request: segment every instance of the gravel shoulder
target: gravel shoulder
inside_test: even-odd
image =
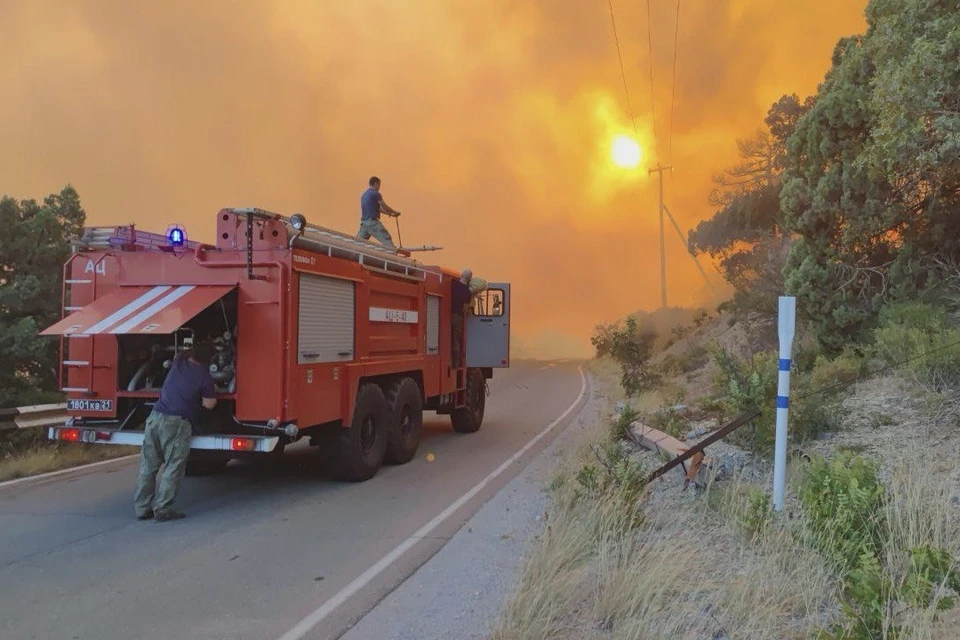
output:
[[[600,420],[606,401],[598,392],[591,376],[587,403],[550,444],[531,461],[528,466],[489,501],[451,538],[443,548],[342,636],[343,640],[366,640],[372,638],[383,640],[470,640],[488,637],[500,611],[515,589],[526,557],[541,534],[549,500],[548,487],[569,450],[578,446]]]

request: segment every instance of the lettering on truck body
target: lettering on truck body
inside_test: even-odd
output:
[[[418,323],[419,319],[419,315],[417,311],[410,310],[394,309],[375,307],[369,307],[369,320],[372,322],[384,322],[414,324]]]

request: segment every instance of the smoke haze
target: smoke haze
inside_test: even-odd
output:
[[[223,206],[258,206],[283,213],[304,212],[310,220],[353,233],[357,227],[359,195],[371,173],[382,177],[385,201],[403,212],[401,231],[405,244],[442,244],[444,252],[427,256],[455,268],[470,266],[480,277],[514,283],[514,332],[557,356],[589,352],[587,338],[594,324],[660,304],[657,187],[646,171],[659,159],[676,167],[665,179],[667,203],[684,232],[713,213],[707,203],[711,174],[735,160],[735,139],[756,132],[769,105],[783,93],[811,94],[823,77],[837,38],[863,31],[866,0],[813,0],[803,3],[739,0],[682,2],[675,108],[671,125],[671,81],[676,2],[653,1],[652,29],[657,140],[655,144],[649,79],[646,6],[639,2],[614,2],[619,37],[644,159],[640,169],[616,169],[609,160],[609,145],[615,134],[631,133],[607,2],[576,0],[522,2],[459,0],[246,1],[0,0],[0,192],[17,197],[40,197],[70,182],[78,189],[92,224],[135,223],[155,232],[181,221],[193,239],[213,241],[214,213]],[[707,289],[672,228],[666,228],[670,305],[709,304]]]

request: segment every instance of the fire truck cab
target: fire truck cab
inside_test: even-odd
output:
[[[64,268],[64,318],[40,334],[61,336],[61,388],[67,395],[68,421],[49,430],[50,439],[105,444],[142,445],[144,422],[156,401],[173,357],[198,341],[210,341],[216,349],[209,369],[217,385],[218,403],[194,429],[188,475],[218,472],[233,458],[257,456],[273,459],[290,443],[305,437],[327,453],[339,478],[355,481],[370,479],[384,462],[402,464],[413,458],[420,442],[424,409],[450,416],[454,431],[468,434],[481,428],[492,370],[510,366],[510,284],[494,283],[474,298],[465,315],[452,308],[452,288],[460,272],[412,260],[409,249],[392,250],[306,221],[300,214],[288,217],[253,208],[220,210],[215,246],[189,241],[183,228],[173,225],[165,235],[145,233],[131,226],[86,228]]]

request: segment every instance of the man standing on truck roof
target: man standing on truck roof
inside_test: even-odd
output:
[[[453,360],[455,367],[461,367],[460,358],[464,317],[473,298],[487,288],[488,284],[486,280],[473,276],[472,269],[463,269],[461,278],[452,282],[452,311],[451,315],[452,323]]]
[[[209,410],[216,406],[215,385],[208,368],[213,352],[211,345],[198,343],[188,352],[180,352],[174,358],[162,388],[160,396],[146,422],[135,500],[135,512],[138,519],[145,520],[152,517],[157,521],[177,520],[186,516],[172,508],[184,473],[190,449],[193,426],[199,423],[201,406]],[[157,484],[157,473],[162,464],[164,467]]]
[[[400,212],[395,210],[385,203],[379,191],[381,183],[380,178],[373,175],[368,182],[369,186],[360,197],[361,209],[361,219],[360,228],[357,235],[360,239],[367,240],[372,236],[385,246],[391,249],[396,248],[391,236],[380,220],[381,213],[393,217],[401,216]]]

